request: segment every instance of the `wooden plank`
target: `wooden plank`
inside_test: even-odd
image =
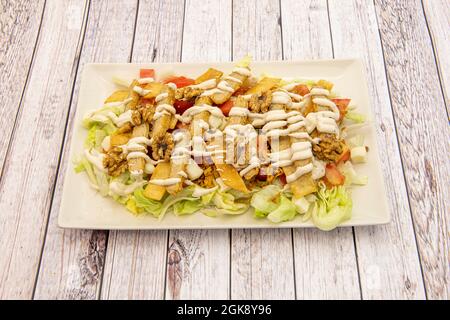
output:
[[[106,262],[104,280],[102,287],[102,299],[163,299],[165,287],[167,244],[168,231],[147,231],[129,232],[111,231],[108,241],[108,252]],[[139,5],[132,60],[134,62],[171,62],[180,60],[183,22],[184,3],[178,0],[164,1],[140,0]]]
[[[166,298],[171,299],[225,299],[229,297],[230,255],[230,242],[228,230],[178,230],[169,232],[169,248],[167,264]],[[182,61],[221,61],[230,59],[231,47],[231,17],[232,11],[231,0],[187,0],[185,6],[185,14],[183,36]]]
[[[400,157],[384,67],[384,63],[373,1],[367,1],[362,4],[357,0],[329,1],[329,14],[331,25],[334,53],[335,58],[357,57],[363,60],[366,71],[371,102],[375,115],[374,121],[377,131],[378,142],[386,184],[392,217],[392,221],[389,225],[381,226],[355,228],[360,278],[363,299],[419,299],[424,298],[425,294],[418,255]]]
[[[0,168],[3,167],[4,162],[16,117],[21,103],[22,96],[28,76],[39,31],[44,8],[44,0],[30,2],[25,0],[20,1],[8,1],[0,4],[0,91],[2,94],[0,97],[0,129]]]
[[[231,299],[295,299],[295,286],[293,264],[292,229],[266,229],[264,230],[232,230],[231,245]],[[280,8],[278,2],[268,0],[260,1],[233,1],[233,55],[235,60],[239,59],[247,54],[251,54],[255,60],[282,60],[281,27],[279,23],[280,15]]]
[[[51,210],[45,245],[42,256],[42,260],[34,298],[39,299],[95,299],[99,294],[105,261],[108,233],[103,231],[77,230],[60,229],[57,224],[57,218],[59,211],[65,170],[72,170],[72,163],[68,154],[72,130],[74,125],[73,118],[78,100],[80,77],[84,65],[89,62],[126,62],[130,59],[133,37],[137,1],[112,1],[102,0],[91,2],[89,9],[89,16],[72,100],[70,104],[70,110],[62,157]],[[70,97],[70,90],[64,93]]]
[[[68,1],[47,1],[39,41],[29,82],[25,91],[19,116],[9,152],[6,157],[3,175],[0,186],[0,250],[2,254],[0,260],[0,298],[31,298],[47,224],[48,213],[51,200],[63,133],[80,49],[80,37],[83,33],[85,9],[86,1]]]
[[[450,266],[449,259],[449,207],[450,163],[447,156],[450,152],[448,119],[434,59],[432,45],[427,28],[420,1],[377,1],[376,6],[378,19],[385,59],[389,86],[405,174],[410,203],[423,273],[427,297],[431,299],[449,299]]]
[[[294,254],[296,281],[296,294],[298,299],[360,299],[360,291],[358,283],[358,275],[352,228],[342,228],[327,233],[312,229],[294,229],[293,235],[294,239]],[[327,4],[325,0],[295,0],[291,1],[282,1],[281,5],[284,59],[306,59],[329,58],[333,56],[327,10]]]
[[[425,15],[434,49],[434,52],[440,77],[442,87],[444,94],[447,109],[447,113],[449,113],[450,107],[450,61],[448,57],[450,57],[450,46],[449,42],[450,36],[450,2],[445,0],[437,0],[431,1],[422,1]]]

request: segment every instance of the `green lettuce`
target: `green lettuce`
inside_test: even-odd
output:
[[[267,219],[275,223],[279,223],[284,221],[288,221],[293,219],[297,213],[295,205],[286,197],[282,194],[280,197],[280,202],[278,207],[267,215]]]
[[[322,230],[327,231],[334,229],[343,222],[351,218],[352,206],[352,201],[350,196],[344,186],[338,186],[328,190],[322,182],[320,188],[317,194],[318,199],[316,202],[312,211],[312,220],[315,226]]]
[[[281,192],[281,188],[276,185],[268,185],[257,192],[253,194],[251,199],[250,204],[255,210],[254,216],[262,218],[266,217],[269,213],[273,211],[277,208],[279,204],[274,201],[278,197]]]
[[[230,193],[224,192],[225,193],[220,192],[216,192],[213,198],[213,202],[216,207],[218,212],[225,214],[239,214],[243,213],[248,209],[249,205],[241,202],[237,202],[234,196]]]
[[[202,205],[200,198],[195,200],[184,200],[177,202],[173,205],[174,214],[176,215],[180,215],[191,214],[197,211],[203,207],[203,203]]]
[[[366,119],[365,115],[360,113],[354,112],[348,112],[345,114],[345,118],[350,120],[356,123],[363,123],[367,120]]]

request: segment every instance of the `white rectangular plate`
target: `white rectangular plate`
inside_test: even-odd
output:
[[[140,68],[154,68],[158,76],[172,72],[194,78],[210,67],[215,67],[227,73],[233,68],[233,62],[223,63],[116,64],[87,64],[84,68],[70,147],[69,162],[65,176],[62,199],[59,216],[59,226],[66,228],[105,229],[191,229],[206,228],[210,229],[243,228],[312,227],[312,222],[302,222],[298,216],[292,221],[279,224],[272,223],[266,219],[256,219],[251,212],[237,216],[208,217],[200,213],[178,217],[169,212],[161,221],[150,215],[133,216],[126,208],[107,197],[103,197],[90,187],[85,174],[75,174],[72,160],[83,151],[83,145],[87,132],[81,125],[83,116],[88,110],[100,107],[106,97],[116,89],[111,77],[116,76],[130,81],[137,76]],[[384,224],[391,220],[387,204],[385,188],[376,139],[376,133],[373,122],[373,114],[369,104],[367,85],[363,70],[362,63],[358,60],[316,60],[307,61],[252,62],[252,71],[255,76],[263,73],[283,77],[298,77],[306,79],[324,79],[332,81],[335,85],[335,90],[342,96],[351,98],[353,103],[358,107],[358,111],[366,114],[370,125],[360,130],[365,136],[369,151],[367,164],[356,165],[357,172],[368,176],[370,182],[365,186],[352,188],[353,208],[352,218],[341,226],[350,226]]]

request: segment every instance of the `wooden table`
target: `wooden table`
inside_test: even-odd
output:
[[[450,89],[450,2],[445,0],[402,1],[336,0],[185,0],[46,0],[1,0],[0,9],[0,298],[41,299],[242,299],[335,299],[448,299],[450,295],[449,242],[450,131],[448,114]],[[130,62],[225,61],[239,58],[248,53],[258,60],[305,59],[359,57],[364,61],[372,104],[376,114],[375,120],[392,218],[390,225],[370,227],[342,228],[327,233],[310,229],[262,230],[134,231],[118,232],[63,230],[57,226],[64,172],[71,161],[67,155],[83,66],[89,62]]]

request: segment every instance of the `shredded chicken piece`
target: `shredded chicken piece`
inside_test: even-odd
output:
[[[174,147],[174,143],[173,139],[172,134],[166,132],[163,136],[159,137],[155,137],[153,142],[152,143],[151,148],[152,146],[152,155],[154,159],[159,160],[163,160],[168,161],[172,152]]]
[[[327,161],[331,161],[335,162],[343,151],[343,147],[344,143],[340,140],[338,140],[334,134],[320,133],[316,136],[321,140],[318,144],[314,144],[312,149],[314,156],[320,160]]]
[[[126,154],[123,153],[121,148],[119,147],[114,147],[108,151],[105,155],[103,162],[103,166],[108,170],[109,175],[114,177],[118,176],[127,170],[128,167],[128,163],[126,158]]]

